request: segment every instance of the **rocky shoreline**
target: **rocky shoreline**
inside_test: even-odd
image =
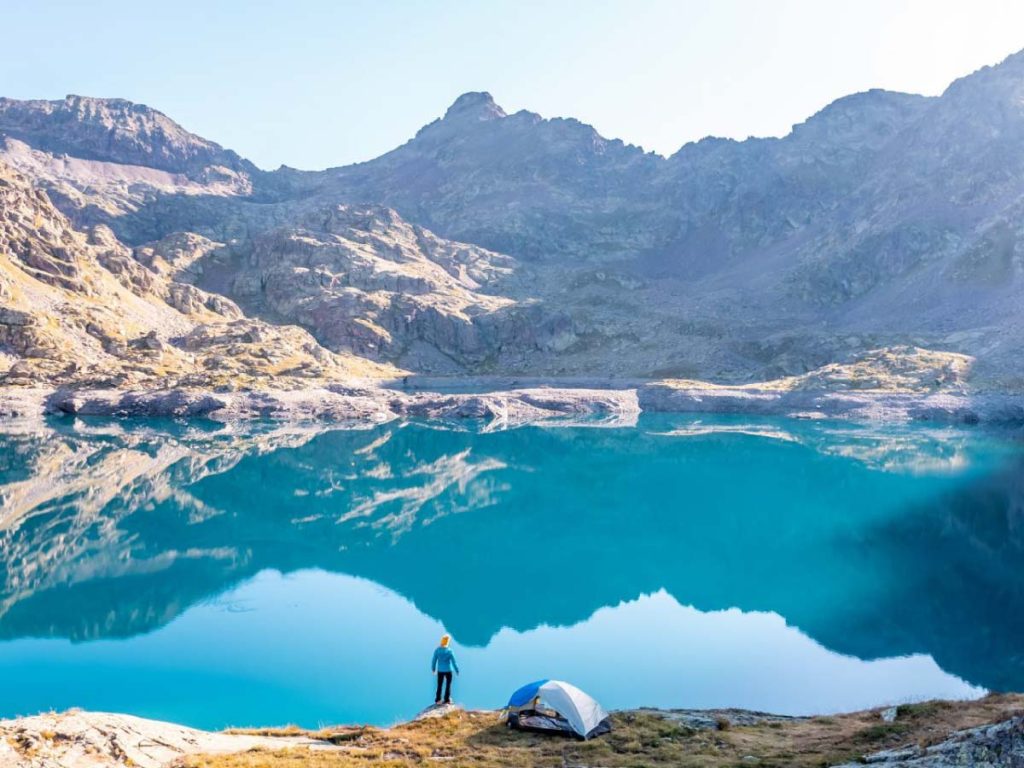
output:
[[[597,755],[568,756],[563,747],[573,742],[508,733],[494,711],[467,711],[457,706],[427,709],[411,721],[386,728],[347,725],[308,732],[294,726],[213,732],[127,715],[76,710],[0,720],[0,765],[11,768],[97,768],[101,766],[134,766],[138,768],[219,765],[218,761],[239,759],[269,766],[315,761],[317,765],[371,765],[414,756],[416,747],[431,748],[430,759],[459,760],[460,750],[489,765],[525,765],[544,760],[552,749],[560,752],[563,765],[589,766]],[[620,757],[653,765],[674,764],[683,756],[693,765],[719,766],[736,747],[742,764],[775,765],[779,739],[787,750],[803,744],[788,755],[794,765],[814,764],[849,768],[864,764],[904,768],[950,768],[957,766],[1013,767],[1024,764],[1024,717],[1019,713],[1020,696],[999,695],[972,702],[927,702],[826,717],[793,717],[736,709],[691,710],[636,709],[613,713],[613,735],[586,745],[607,752],[599,764],[618,764]],[[853,748],[853,760],[835,759]],[[872,744],[894,747],[870,750]],[[437,739],[450,739],[439,749]]]
[[[99,390],[0,390],[0,419],[32,419],[44,416],[62,415],[104,417],[205,418],[218,421],[268,420],[379,423],[398,418],[434,420],[481,420],[498,427],[553,421],[596,419],[625,424],[634,423],[639,412],[635,390],[590,390],[536,389],[480,394],[408,393],[384,388],[328,386],[299,390],[269,390],[242,392],[218,392],[206,390],[147,390],[141,391]]]
[[[864,390],[785,389],[766,386],[723,386],[697,383],[656,381],[622,388],[576,388],[537,386],[523,389],[489,390],[485,380],[474,379],[452,383],[451,389],[479,387],[479,392],[428,391],[391,389],[369,383],[318,386],[305,389],[271,389],[251,391],[219,391],[204,389],[155,389],[151,390],[0,388],[0,421],[27,420],[54,415],[147,418],[202,418],[220,421],[266,420],[380,423],[398,418],[433,420],[479,420],[497,428],[544,422],[597,422],[622,426],[633,425],[641,412],[735,414],[892,423],[917,421],[952,424],[1024,424],[1024,395],[1007,393],[927,392]]]
[[[675,385],[655,382],[638,388],[638,401],[642,410],[657,412],[730,413],[808,418],[834,418],[861,421],[890,422],[922,421],[944,423],[1024,423],[1024,395],[1004,393],[865,391],[787,390],[757,387],[744,387]]]

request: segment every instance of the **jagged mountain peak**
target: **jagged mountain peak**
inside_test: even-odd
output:
[[[507,116],[506,112],[497,104],[489,92],[466,92],[455,100],[445,113],[444,120],[462,119],[477,120],[483,121],[503,118]]]
[[[437,142],[444,142],[463,135],[504,125],[507,114],[494,100],[489,92],[468,92],[461,95],[448,107],[442,118],[436,119],[420,128],[409,144],[424,140],[430,144]]]

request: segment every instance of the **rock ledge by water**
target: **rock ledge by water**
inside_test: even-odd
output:
[[[639,412],[720,413],[892,423],[919,421],[959,424],[990,423],[1024,423],[1024,395],[992,393],[791,390],[754,386],[722,386],[691,382],[658,381],[623,389],[539,387],[478,393],[410,392],[367,386],[326,385],[306,389],[221,392],[201,389],[133,390],[100,389],[68,390],[0,388],[0,423],[27,422],[51,415],[139,418],[203,418],[226,422],[259,419],[273,420],[378,423],[398,418],[450,421],[478,420],[495,429],[534,423],[602,423],[621,426],[634,425]]]
[[[403,762],[464,761],[490,765],[562,764],[585,768],[596,766],[669,765],[719,766],[736,764],[813,766],[828,765],[844,768],[867,764],[893,768],[1016,767],[1024,765],[1024,717],[1019,714],[1022,696],[999,695],[966,702],[931,702],[897,707],[897,717],[887,721],[880,709],[827,717],[789,717],[737,709],[695,710],[638,709],[614,712],[612,734],[586,743],[507,731],[495,711],[466,710],[456,704],[426,709],[411,721],[388,728],[343,726],[312,732],[293,727],[211,732],[126,715],[75,710],[0,721],[0,764],[6,768],[99,768],[103,766],[222,768],[231,765],[257,765],[272,768],[291,768],[307,759],[342,768]]]

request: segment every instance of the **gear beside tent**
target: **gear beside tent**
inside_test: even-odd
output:
[[[585,740],[609,732],[611,728],[609,716],[593,698],[571,684],[561,681],[546,679],[527,684],[513,693],[506,707],[509,728],[533,732],[574,736]]]

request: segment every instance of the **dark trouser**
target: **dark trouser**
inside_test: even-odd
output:
[[[450,703],[452,678],[452,671],[446,672],[437,672],[437,685],[436,690],[435,703],[441,703],[442,688],[442,684],[445,683],[444,699],[444,703]]]

